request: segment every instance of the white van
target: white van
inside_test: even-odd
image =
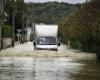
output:
[[[34,49],[37,50],[56,50],[57,51],[58,50],[58,46],[60,46],[60,43],[58,41],[58,26],[56,25],[36,25],[35,28],[35,32],[34,45]]]

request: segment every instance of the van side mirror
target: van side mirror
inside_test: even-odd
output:
[[[60,43],[56,44],[59,46],[60,46]]]
[[[33,45],[36,46],[36,42],[33,42]]]

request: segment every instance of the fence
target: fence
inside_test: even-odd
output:
[[[13,46],[12,39],[13,41],[12,34],[13,34],[12,31],[12,27],[7,25],[4,25],[0,26],[0,50],[3,49]],[[21,40],[18,40],[18,42],[16,38],[16,41],[15,40],[14,45],[18,45],[18,44],[22,43],[22,41],[26,42],[27,40],[27,35],[25,33],[22,37],[21,35]]]
[[[3,49],[10,47],[12,45],[11,42],[11,38],[3,38],[2,42],[3,46],[2,45]]]
[[[11,40],[11,37],[9,37],[9,33],[10,32],[8,28],[4,28],[0,26],[0,51],[1,49],[4,49],[11,46],[12,45],[12,43],[11,44],[12,40]],[[10,34],[11,34],[11,33]],[[8,36],[8,37],[7,36]]]

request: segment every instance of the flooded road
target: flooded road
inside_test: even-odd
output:
[[[23,57],[1,57],[0,60],[0,80],[100,80],[100,64],[95,62],[96,61],[75,61],[71,59],[63,58],[39,58]]]
[[[80,67],[84,65],[79,63],[73,62],[73,60],[64,58],[36,58],[20,57],[21,58],[15,57],[10,57],[12,58],[8,57],[10,58],[6,57],[2,57],[1,59],[0,57],[0,80],[72,80],[72,79],[71,75],[75,74],[79,73],[77,72],[82,68]]]
[[[83,63],[84,65],[81,69],[78,74],[74,75],[74,79],[72,80],[100,80],[100,62],[94,61],[82,61],[79,63]]]
[[[52,51],[34,51],[33,47],[32,42],[28,42],[23,44],[18,45],[13,48],[11,48],[5,49],[0,52],[0,80],[100,80],[100,64],[96,62],[96,58],[95,54],[86,53],[70,49],[65,45],[61,45],[58,52]]]

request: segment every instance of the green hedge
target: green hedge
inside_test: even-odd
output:
[[[68,14],[68,18],[60,23],[59,24],[59,33],[61,37],[63,43],[68,43],[66,42],[70,41],[70,46],[75,49],[79,49],[83,51],[88,52],[97,53],[97,54],[99,57],[100,60],[100,0],[91,0],[89,3],[85,4],[82,6],[81,7],[79,10],[72,12],[69,16]]]
[[[12,26],[6,25],[2,25],[2,37],[4,38],[8,38],[12,37],[12,33],[13,31]]]

